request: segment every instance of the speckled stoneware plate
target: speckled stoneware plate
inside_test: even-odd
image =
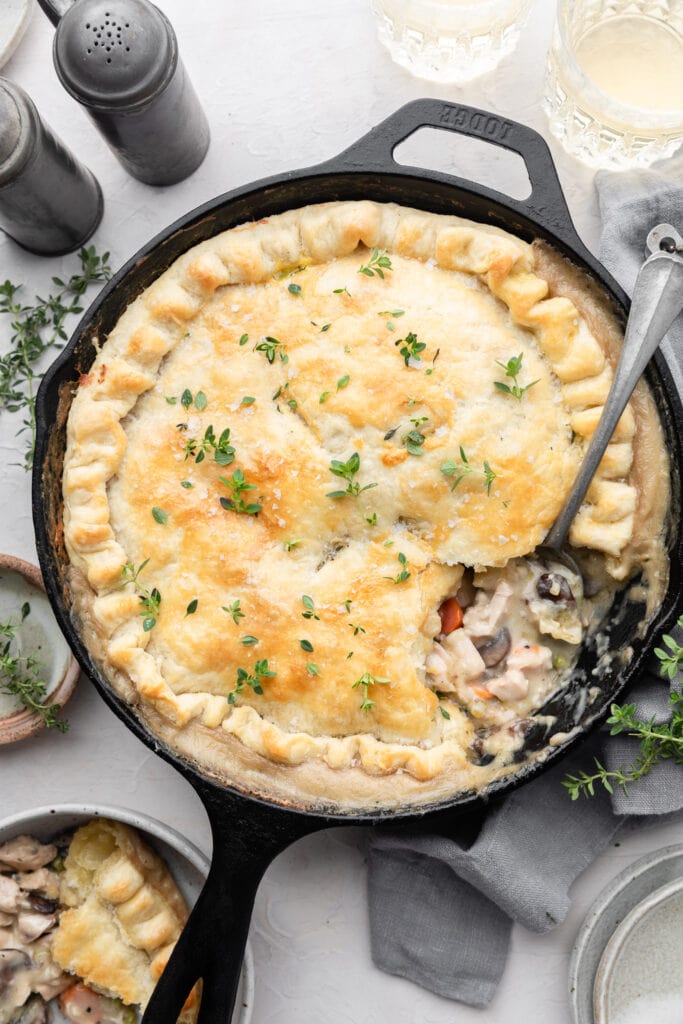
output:
[[[594,987],[595,1024],[643,1024],[646,1020],[662,1024],[680,1024],[683,1017],[683,975],[680,970],[681,954],[683,947],[683,874],[679,878],[655,890],[628,913],[608,942],[599,964]]]
[[[167,864],[177,884],[190,907],[195,903],[209,870],[209,861],[200,850],[175,830],[155,819],[142,813],[105,805],[63,804],[19,813],[0,821],[0,844],[19,834],[30,834],[43,841],[48,841],[66,830],[79,827],[95,817],[105,817],[122,822],[137,829]],[[251,949],[247,942],[232,1024],[251,1024],[254,990],[254,969]],[[65,1018],[55,1010],[51,1019],[56,1024],[63,1024]]]
[[[0,68],[8,61],[16,49],[26,30],[35,6],[34,0],[0,0]]]
[[[46,701],[64,706],[74,691],[80,670],[57,624],[44,589],[41,573],[38,567],[14,556],[0,554],[0,626],[13,626],[14,636],[11,640],[0,632],[0,651],[10,642],[9,655],[20,658],[33,657],[38,663],[35,674],[46,683]],[[16,696],[3,691],[3,675],[0,674],[0,744],[12,743],[32,735],[44,728],[44,721],[39,715],[27,710]]]
[[[630,912],[657,889],[683,877],[683,844],[677,844],[652,852],[631,865],[617,876],[603,891],[592,905],[582,926],[573,949],[569,967],[569,993],[575,1024],[594,1024],[593,995],[597,970],[607,944],[618,927]],[[645,1018],[638,1023],[643,1024]]]

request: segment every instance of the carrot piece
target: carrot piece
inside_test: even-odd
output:
[[[456,598],[452,597],[444,601],[439,609],[439,613],[441,620],[441,630],[442,634],[449,634],[459,628],[463,625],[463,610]]]
[[[494,695],[491,691],[486,688],[482,686],[471,686],[472,690],[475,695],[480,698],[486,700],[492,699]]]

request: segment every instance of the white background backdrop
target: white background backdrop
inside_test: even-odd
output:
[[[332,157],[402,104],[419,96],[436,96],[482,107],[530,124],[549,138],[539,98],[555,3],[537,0],[517,51],[492,74],[460,89],[417,81],[394,65],[376,39],[368,0],[156,0],[175,26],[185,63],[206,108],[212,128],[212,144],[203,166],[188,180],[167,190],[147,187],[126,176],[82,111],[60,87],[51,62],[52,26],[37,9],[22,45],[2,73],[27,89],[47,122],[98,176],[105,194],[105,217],[93,240],[99,251],[110,250],[115,269],[161,228],[194,206],[239,184]],[[569,951],[588,906],[608,880],[643,853],[683,838],[683,826],[668,824],[616,842],[575,884],[573,910],[562,926],[542,937],[514,928],[511,955],[498,995],[488,1010],[478,1011],[441,999],[405,981],[381,974],[372,965],[369,952],[363,830],[348,829],[305,839],[282,855],[269,870],[257,898],[251,936],[256,962],[255,1024],[414,1024],[518,1024],[568,1024],[567,971]],[[163,819],[208,851],[210,843],[204,810],[190,788],[177,774],[126,731],[84,679],[67,712],[72,726],[67,736],[47,734],[14,748],[0,748],[0,816],[43,804],[71,801],[106,802],[144,811]],[[17,465],[16,424],[6,415],[0,419],[0,549],[35,561],[28,476]],[[436,162],[504,190],[522,181],[516,161],[500,151],[432,135],[419,149]],[[599,225],[591,172],[568,157],[549,139],[579,234],[597,252]],[[0,236],[0,277],[24,283],[27,298],[47,292],[52,275],[69,276],[75,257],[47,259],[31,256]],[[8,325],[0,323],[0,348],[6,344]]]

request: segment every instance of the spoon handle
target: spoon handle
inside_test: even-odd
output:
[[[561,549],[565,542],[572,522],[582,503],[595,473],[630,397],[647,364],[683,306],[683,256],[677,252],[657,251],[646,260],[640,270],[634,288],[631,308],[620,357],[603,411],[585,457],[562,510],[544,541],[545,546]]]

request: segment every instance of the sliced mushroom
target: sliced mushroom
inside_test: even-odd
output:
[[[563,574],[557,573],[543,573],[538,579],[536,585],[536,590],[539,598],[555,603],[574,603],[575,598],[567,578]]]
[[[33,942],[56,924],[57,914],[47,914],[39,912],[25,912],[18,915],[17,922],[17,932],[24,942],[29,943]]]
[[[57,854],[57,849],[53,844],[45,845],[34,838],[26,835],[20,835],[0,846],[0,869],[8,868],[15,871],[32,871],[45,866],[53,860]]]
[[[506,627],[501,627],[493,637],[486,640],[475,645],[486,667],[490,668],[498,664],[506,657],[510,650],[511,644],[511,639],[509,631]]]
[[[0,1012],[6,1009],[12,1011],[23,1006],[31,993],[31,989],[29,980],[31,963],[29,956],[21,950],[11,948],[0,950],[0,991],[2,998],[0,1005]],[[2,1019],[12,1019],[3,1015]]]
[[[48,1024],[48,1011],[46,1003],[38,996],[33,996],[26,1004],[17,1016],[12,1020],[12,1024]]]
[[[23,895],[19,886],[12,878],[4,875],[0,875],[0,911],[9,914],[15,914],[19,911],[22,901]]]
[[[24,892],[39,892],[49,899],[58,899],[59,895],[60,882],[58,874],[54,871],[44,867],[35,871],[27,873],[21,873],[16,876],[15,880]]]
[[[39,893],[32,892],[27,895],[26,900],[31,910],[37,913],[50,915],[54,914],[59,910],[60,904],[59,899],[50,899]]]

